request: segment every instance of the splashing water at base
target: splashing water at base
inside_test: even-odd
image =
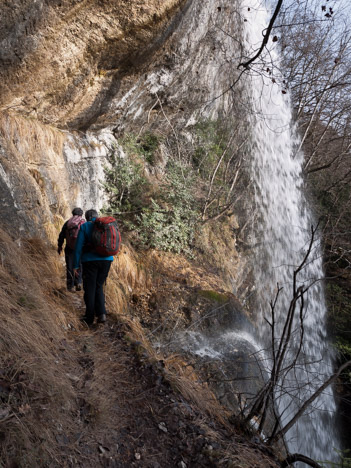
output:
[[[255,246],[255,283],[258,307],[262,323],[259,339],[264,347],[270,338],[270,328],[264,325],[264,317],[270,318],[270,302],[275,298],[277,285],[283,288],[279,296],[276,308],[278,327],[282,327],[292,296],[292,285],[293,273],[304,258],[311,238],[311,227],[314,222],[303,193],[302,156],[294,153],[297,143],[291,120],[292,116],[288,94],[283,94],[279,85],[273,83],[271,77],[265,75],[268,66],[263,66],[261,71],[253,67],[247,76],[247,94],[251,104],[252,141],[251,146],[251,171],[254,190],[256,217],[254,224],[253,242]],[[275,395],[283,427],[288,422],[302,404],[333,372],[333,361],[328,346],[325,321],[326,309],[322,282],[323,272],[320,246],[315,242],[306,266],[298,278],[300,285],[311,285],[306,294],[306,302],[304,310],[304,345],[300,359],[294,373],[290,373],[285,380],[283,390]],[[313,404],[286,436],[290,452],[298,452],[320,461],[335,459],[335,449],[339,446],[334,421],[336,407],[332,389],[329,387]],[[249,57],[253,56],[262,42],[262,32],[267,26],[270,18],[267,9],[257,2],[243,6],[244,16],[245,39]],[[279,66],[279,55],[274,47],[264,58]]]

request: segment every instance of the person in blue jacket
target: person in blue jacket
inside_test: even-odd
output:
[[[106,319],[105,297],[104,295],[103,286],[106,280],[113,260],[113,256],[102,256],[94,252],[92,244],[92,236],[93,224],[98,216],[97,210],[91,209],[85,212],[86,223],[81,226],[75,246],[73,268],[76,276],[79,270],[80,261],[82,265],[82,271],[84,295],[84,300],[86,308],[85,315],[80,319],[88,325],[92,325],[96,316],[98,323],[104,323]]]

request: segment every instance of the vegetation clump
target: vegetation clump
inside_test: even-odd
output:
[[[146,191],[148,184],[143,172],[143,167],[141,163],[130,158],[128,158],[115,147],[112,147],[107,158],[109,165],[104,167],[105,179],[103,186],[108,196],[108,211],[116,213],[127,213],[130,211],[136,211],[141,209],[142,205],[142,195]]]
[[[155,165],[157,154],[161,152],[160,144],[165,140],[152,132],[146,132],[138,137],[132,134],[126,134],[121,140],[123,151],[116,147],[112,148],[108,156],[109,165],[105,167],[105,180],[103,184],[108,200],[108,205],[105,210],[121,218],[125,228],[133,232],[135,243],[145,248],[153,248],[178,253],[183,252],[189,255],[193,255],[195,233],[200,230],[203,224],[233,214],[233,208],[238,199],[236,188],[241,179],[242,143],[233,145],[234,135],[219,121],[205,120],[195,125],[189,130],[191,138],[185,139],[179,136],[177,143],[179,154],[169,157],[165,164],[162,180],[152,179],[148,173],[148,165]],[[191,140],[190,147],[187,140]]]
[[[128,155],[133,155],[143,158],[148,164],[154,165],[157,151],[162,140],[162,138],[155,134],[150,132],[146,132],[138,137],[133,134],[129,133],[122,138],[121,143]]]
[[[165,181],[160,187],[157,196],[157,200],[151,199],[149,206],[144,209],[138,217],[139,236],[141,243],[145,246],[178,253],[183,252],[190,253],[190,249],[192,244],[199,215],[197,207],[191,191],[193,180],[191,174],[187,176],[183,174],[180,166],[176,164],[172,164],[169,168]]]
[[[184,173],[181,166],[171,161],[167,166],[167,171],[164,181],[153,187],[145,174],[143,163],[135,160],[131,154],[123,155],[114,148],[110,152],[108,160],[111,166],[105,168],[105,178],[104,187],[108,196],[108,207],[106,211],[114,213],[121,217],[125,227],[135,233],[139,246],[175,252],[190,252],[190,247],[192,243],[198,214],[196,204],[191,191],[193,180],[192,173]],[[155,139],[148,137],[147,141],[155,143]],[[130,139],[126,150],[131,150]],[[151,157],[149,152],[147,157]],[[138,154],[142,154],[141,150]]]

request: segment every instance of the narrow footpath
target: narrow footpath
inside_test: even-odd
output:
[[[79,330],[72,329],[61,349],[63,360],[66,353],[77,356],[77,360],[67,359],[71,366],[67,371],[76,392],[74,425],[59,432],[56,438],[61,448],[63,466],[71,466],[88,468],[105,467],[127,468],[132,467],[155,468],[178,467],[223,467],[260,468],[278,466],[263,446],[238,436],[230,428],[212,420],[209,416],[203,414],[177,392],[173,391],[162,371],[162,361],[152,362],[145,353],[140,352],[140,343],[131,341],[128,337],[126,324],[117,321],[115,317],[109,316],[107,322],[89,329],[82,324]],[[83,293],[72,293],[72,303],[80,315],[84,314]]]

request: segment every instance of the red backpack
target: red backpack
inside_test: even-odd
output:
[[[92,237],[92,243],[94,247],[95,252],[102,256],[113,256],[117,254],[119,250],[121,243],[121,236],[118,228],[117,221],[112,217],[99,217],[101,218],[96,218],[93,224]]]
[[[74,215],[67,221],[66,238],[66,244],[70,249],[74,250],[79,230],[81,225],[85,223],[85,219],[78,215]]]

